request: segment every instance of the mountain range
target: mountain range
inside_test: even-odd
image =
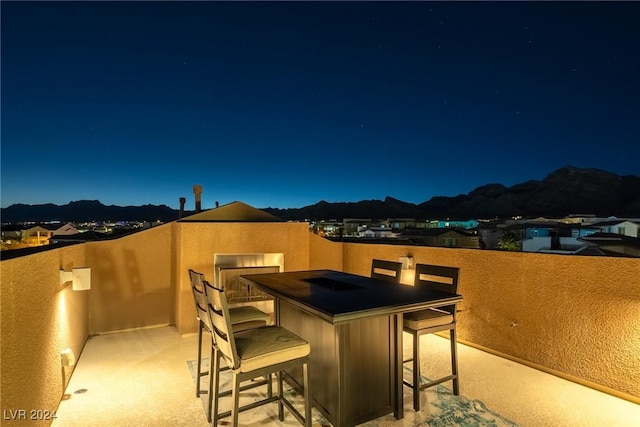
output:
[[[285,209],[273,208],[261,209],[284,220],[364,218],[376,219],[399,218],[432,219],[438,218],[473,219],[505,218],[519,215],[525,217],[561,217],[572,214],[594,214],[598,216],[640,217],[640,177],[633,175],[621,176],[598,169],[583,169],[571,166],[566,166],[551,173],[541,181],[533,180],[507,187],[501,184],[488,184],[477,188],[467,194],[453,197],[438,196],[419,204],[407,203],[388,196],[383,200],[331,203],[324,201],[306,207]],[[73,201],[63,206],[51,204],[34,205],[16,204],[0,210],[2,223],[14,223],[24,221],[40,222],[52,220],[83,222],[88,221],[119,220],[136,221],[157,221],[168,222],[178,218],[180,212],[165,205],[121,206],[106,206],[96,200],[90,201]],[[185,211],[183,216],[190,215],[194,211]]]

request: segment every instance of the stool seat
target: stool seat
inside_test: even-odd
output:
[[[451,324],[453,321],[453,315],[445,311],[436,309],[428,309],[414,312],[409,312],[404,315],[404,326],[413,329],[422,329]]]
[[[248,328],[242,328],[242,323],[258,322],[262,325],[268,324],[271,320],[270,315],[253,306],[238,306],[229,308],[232,323],[234,326],[234,331],[239,331]]]
[[[238,356],[242,361],[239,368],[239,372],[248,372],[287,361],[293,359],[304,357],[310,354],[310,346],[308,342],[283,327],[275,326],[265,326],[235,334],[235,338],[236,348]]]

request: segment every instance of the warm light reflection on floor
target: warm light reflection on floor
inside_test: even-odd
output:
[[[95,337],[87,343],[66,392],[71,397],[61,402],[53,427],[142,425],[203,427],[208,426],[201,401],[195,397],[195,388],[186,362],[196,358],[196,334],[182,337],[171,326]],[[640,420],[640,406],[464,345],[459,345],[461,392],[467,399],[479,401],[492,410],[522,426],[633,426]],[[423,337],[422,369],[425,376],[436,375],[448,368],[448,340],[431,335]],[[404,420],[396,420],[391,417],[376,420],[376,426],[414,426],[415,420],[425,415],[412,413],[410,391],[405,388],[405,407],[408,415]],[[300,425],[291,417],[287,417],[284,425]],[[405,341],[405,352],[410,353],[410,340],[407,334]],[[79,389],[86,389],[86,393],[74,394]]]

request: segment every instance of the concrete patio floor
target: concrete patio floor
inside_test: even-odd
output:
[[[181,336],[175,328],[168,326],[95,336],[88,340],[58,409],[54,427],[97,426],[177,426],[208,427],[202,401],[195,397],[194,384],[186,361],[197,359],[197,334]],[[462,395],[469,399],[481,401],[488,408],[520,426],[540,427],[611,426],[640,426],[640,405],[583,386],[459,343],[459,359]],[[448,340],[432,335],[422,337],[422,367],[424,375],[434,377],[446,371],[448,363]],[[273,404],[240,414],[240,425],[272,424],[275,415],[277,421],[277,405]],[[390,415],[366,424],[380,426],[414,426],[418,417],[413,413],[411,391],[405,387],[405,419],[397,420]],[[292,415],[285,413],[285,425],[299,425]],[[405,336],[405,351],[409,355],[411,341]],[[423,411],[428,411],[429,405],[425,405]],[[222,425],[229,425],[225,419]]]

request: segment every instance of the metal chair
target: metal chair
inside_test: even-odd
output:
[[[208,421],[211,421],[211,401],[212,399],[211,390],[206,391],[200,389],[200,378],[208,375],[212,371],[202,371],[202,341],[203,331],[210,335],[211,331],[210,319],[207,310],[206,281],[203,274],[190,269],[189,272],[197,319],[199,324],[198,329],[198,353],[196,379],[196,397],[200,397],[200,394],[209,394],[209,402],[207,414]],[[229,308],[230,315],[234,330],[238,331],[263,326],[270,323],[270,315],[252,306],[241,306]],[[212,363],[210,359],[210,368]]]
[[[420,390],[448,381],[453,380],[453,391],[455,395],[459,395],[459,383],[457,357],[456,332],[456,304],[448,306],[405,313],[403,330],[413,335],[413,359],[404,360],[404,363],[413,361],[413,383],[403,380],[404,385],[411,387],[413,391],[414,411],[420,411]],[[420,337],[423,335],[448,330],[450,334],[451,356],[451,375],[446,376],[426,383],[421,382],[419,354],[420,356]],[[415,270],[415,286],[425,287],[436,291],[456,294],[457,290],[459,274],[459,268],[424,264],[417,264]]]
[[[390,282],[396,283],[400,283],[401,272],[402,268],[402,263],[393,261],[382,260],[378,259],[374,259],[372,260],[370,277]]]
[[[231,416],[231,426],[237,426],[239,412],[273,402],[278,402],[279,421],[284,421],[284,405],[305,426],[311,427],[311,399],[308,368],[310,349],[309,343],[283,327],[273,325],[237,332],[233,331],[225,291],[214,287],[207,287],[208,311],[212,326],[213,345],[212,352],[213,366],[212,370],[213,374],[210,378],[210,389],[214,398],[212,426],[216,426],[220,418]],[[270,379],[273,373],[277,373],[278,395],[274,397],[270,386],[266,398],[240,407],[239,396],[242,382],[266,375]],[[303,374],[304,416],[284,397],[283,389],[282,370],[301,366]],[[218,413],[218,403],[219,377],[221,358],[225,361],[232,373],[232,410],[221,414]]]

